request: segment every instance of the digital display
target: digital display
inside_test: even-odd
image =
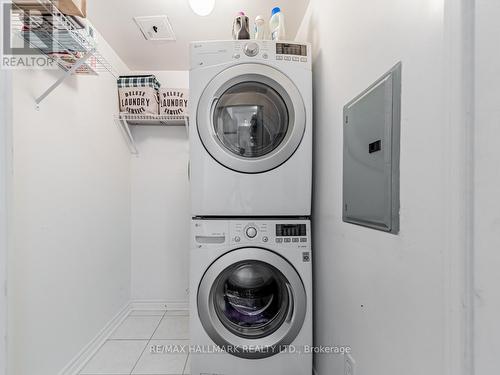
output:
[[[295,44],[281,43],[277,43],[276,46],[276,54],[281,55],[290,55],[303,56],[307,56],[307,46],[305,45]]]
[[[307,235],[306,230],[306,224],[277,224],[276,227],[276,236],[281,237],[297,237],[302,236],[302,237]]]

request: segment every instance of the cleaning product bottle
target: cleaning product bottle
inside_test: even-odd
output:
[[[269,22],[271,35],[271,40],[285,40],[286,36],[285,27],[285,19],[284,15],[279,7],[272,8],[272,14],[271,18]]]
[[[249,24],[249,20],[247,16],[246,16],[244,12],[239,12],[235,18],[233,24],[233,29],[232,33],[234,41],[235,40],[246,39],[250,39]]]
[[[255,39],[258,40],[264,40],[268,38],[266,27],[266,23],[264,17],[260,15],[256,17],[255,22]]]

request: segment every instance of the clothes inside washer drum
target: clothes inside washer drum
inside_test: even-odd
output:
[[[255,263],[242,265],[232,272],[231,276],[226,281],[224,287],[224,295],[225,307],[223,312],[226,318],[234,324],[245,327],[259,329],[272,321],[279,315],[282,309],[283,295],[283,289],[279,284],[280,278],[275,275],[272,269]]]

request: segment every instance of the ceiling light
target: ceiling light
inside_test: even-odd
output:
[[[188,0],[191,8],[197,15],[202,16],[208,16],[214,10],[215,6],[215,0]]]

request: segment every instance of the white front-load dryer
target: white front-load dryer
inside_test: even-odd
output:
[[[311,211],[312,163],[312,94],[311,49],[309,44],[240,40],[232,41],[196,42],[191,44],[190,97],[190,167],[192,216],[309,216]]]
[[[308,375],[312,374],[312,276],[310,232],[310,222],[306,220],[195,220],[192,224],[192,239],[190,257],[190,354],[192,375],[212,374],[223,375]]]

